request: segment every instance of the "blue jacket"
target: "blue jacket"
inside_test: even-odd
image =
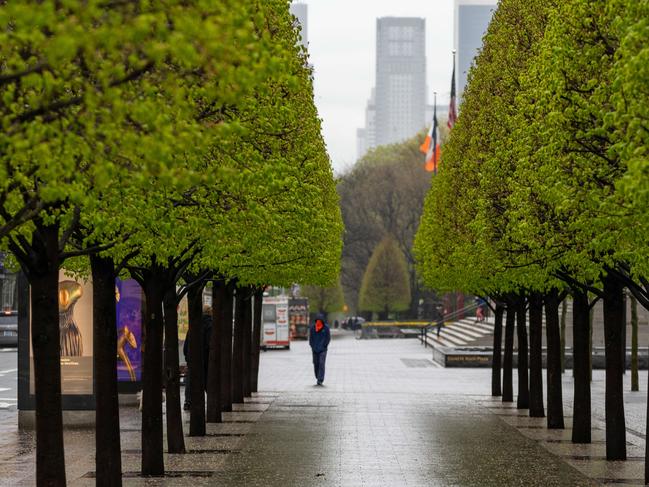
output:
[[[322,329],[318,332],[316,332],[315,327],[315,323],[312,324],[309,329],[309,343],[314,353],[320,353],[326,351],[330,342],[330,330],[327,324],[323,321],[324,325]]]

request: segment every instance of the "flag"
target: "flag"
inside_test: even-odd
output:
[[[438,125],[436,113],[436,105],[435,103],[433,122],[424,142],[420,147],[420,151],[426,154],[425,165],[426,171],[436,173],[440,156],[440,149],[438,133]]]
[[[457,107],[456,92],[455,69],[455,57],[454,55],[452,77],[451,92],[449,109],[448,120],[448,128],[453,129],[457,119]]]

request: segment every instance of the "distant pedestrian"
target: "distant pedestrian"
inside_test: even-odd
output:
[[[325,365],[328,346],[330,342],[330,331],[328,326],[325,321],[325,317],[321,314],[316,317],[314,324],[309,328],[309,345],[311,346],[314,369],[314,371],[318,386],[322,385],[324,381],[325,371]]]
[[[485,313],[487,306],[487,302],[482,298],[477,297],[476,300],[477,307],[476,310],[476,322],[484,322],[485,318]]]
[[[204,377],[204,389],[207,390],[207,377],[209,361],[209,346],[212,329],[212,308],[206,305],[204,307],[201,321],[203,337],[203,355]],[[185,377],[185,394],[184,409],[189,410],[191,406],[191,386],[189,366],[189,339],[191,331],[187,333],[183,346],[183,352],[187,365],[187,371]]]

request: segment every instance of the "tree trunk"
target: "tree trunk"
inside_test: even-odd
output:
[[[645,485],[649,485],[649,449],[646,444],[646,438],[649,438],[649,421],[645,419],[645,463],[644,461],[645,469]],[[647,401],[646,414],[645,418],[649,418],[649,401]],[[647,390],[649,395],[649,383]]]
[[[526,314],[525,297],[522,295],[517,298],[517,308],[516,312],[517,320],[517,331],[518,351],[517,355],[518,359],[517,369],[518,375],[518,386],[517,409],[529,409],[529,403],[528,368],[528,347],[526,323]]]
[[[245,397],[251,397],[250,377],[251,371],[252,332],[253,316],[252,303],[253,289],[247,289],[243,313],[243,323],[244,327],[243,346],[242,375],[241,380],[243,387],[243,392]]]
[[[250,370],[250,392],[258,392],[258,383],[260,359],[261,323],[262,323],[263,288],[255,291],[253,303],[253,323],[250,361],[251,365]]]
[[[589,343],[589,304],[587,294],[579,290],[573,290],[573,364],[574,386],[572,443],[591,443],[591,388],[589,372],[589,356],[590,352]]]
[[[96,433],[95,437],[96,451],[102,453],[96,455],[96,486],[101,487],[122,486],[119,403],[117,381],[117,361],[116,357],[117,341],[115,286],[116,277],[113,259],[90,255],[93,286],[93,345],[96,406]]]
[[[151,476],[164,476],[163,439],[162,394],[162,338],[164,325],[162,312],[163,298],[163,288],[157,276],[153,274],[146,278],[142,284],[145,295],[145,302],[144,325],[145,335],[143,347],[143,363],[142,384],[143,388],[142,407],[142,475]]]
[[[503,387],[502,402],[513,402],[513,349],[515,322],[515,310],[511,301],[507,304],[506,311],[505,344],[503,364]]]
[[[227,412],[232,411],[233,397],[233,384],[232,380],[233,358],[233,326],[234,284],[230,283],[225,286],[224,300],[221,307],[222,339],[220,346],[221,353],[220,366],[221,396],[222,404],[221,411]]]
[[[185,449],[182,420],[182,414],[180,388],[179,355],[178,326],[177,294],[174,285],[166,290],[163,303],[164,307],[164,372],[166,396],[166,414],[167,444],[169,453],[185,453]]]
[[[546,366],[547,378],[547,427],[550,429],[564,429],[564,421],[562,391],[562,379],[561,342],[559,318],[559,302],[558,291],[552,290],[545,297],[546,334],[547,350]]]
[[[543,397],[543,382],[542,345],[543,323],[543,298],[541,294],[537,293],[531,293],[529,300],[529,317],[530,339],[530,381],[529,385],[530,399],[529,403],[530,409],[530,417],[545,417]]]
[[[561,302],[561,312],[560,335],[560,359],[561,373],[565,373],[565,334],[566,330],[567,308],[567,297]]]
[[[222,422],[222,417],[221,413],[222,407],[221,374],[222,346],[225,324],[222,320],[227,293],[226,286],[223,281],[214,281],[212,289],[212,333],[210,338],[207,389],[207,422],[214,423],[218,423]]]
[[[626,373],[626,360],[627,336],[626,330],[627,326],[626,299],[626,293],[623,288],[622,295],[622,326],[621,341],[622,339],[621,348],[622,372],[624,376]]]
[[[592,362],[593,356],[593,334],[594,312],[594,307],[590,307],[589,314],[589,319],[588,323],[589,331],[589,342],[588,346],[589,352],[588,356],[589,378],[592,383],[592,376],[593,366],[592,368],[593,360]]]
[[[243,381],[244,361],[247,359],[244,356],[245,324],[245,307],[250,304],[247,295],[247,289],[243,287],[237,287],[236,291],[233,348],[232,371],[232,397],[233,403],[244,404],[244,388]]]
[[[62,417],[60,347],[59,336],[58,280],[59,270],[58,243],[58,226],[45,226],[39,233],[43,236],[42,249],[37,258],[40,266],[32,272],[23,264],[23,269],[28,276],[31,289],[31,302],[32,324],[31,335],[33,358],[35,391],[36,445],[36,482],[38,486],[65,486],[66,482]]]
[[[606,444],[607,460],[626,460],[626,436],[623,394],[623,374],[624,364],[622,360],[623,334],[625,330],[624,323],[624,289],[621,283],[613,277],[609,275],[603,279],[604,289],[604,317],[605,339],[606,375],[605,409],[606,417]]]
[[[198,285],[189,289],[187,294],[188,304],[189,331],[188,356],[188,369],[190,380],[190,436],[202,436],[206,435],[205,412],[205,390],[204,338],[202,300],[204,285]]]
[[[502,395],[501,382],[501,364],[502,332],[502,325],[504,309],[503,305],[499,303],[496,303],[495,317],[492,362],[492,396],[496,397]]]
[[[632,329],[631,372],[631,391],[639,391],[638,357],[638,325],[637,302],[636,298],[631,294],[631,325]]]

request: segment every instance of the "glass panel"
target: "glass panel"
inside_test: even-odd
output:
[[[2,307],[2,312],[7,314],[12,312],[16,310],[16,274],[5,274],[5,276],[1,279],[2,283],[1,293]]]
[[[134,279],[123,280],[116,279],[116,314],[118,339],[117,346],[117,372],[119,381],[128,382],[133,382],[141,380],[142,353],[141,355],[142,322],[144,299],[143,293],[138,283]]]
[[[275,322],[277,318],[276,313],[276,305],[272,304],[264,304],[262,307],[262,311],[263,321],[266,322]]]
[[[75,279],[67,276],[61,271],[59,277],[59,318],[61,357],[61,392],[65,395],[93,395],[93,353],[92,286],[90,282]],[[30,394],[34,393],[33,361],[30,377]],[[30,355],[33,359],[33,352],[30,345]]]

